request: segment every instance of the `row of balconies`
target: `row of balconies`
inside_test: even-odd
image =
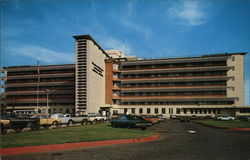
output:
[[[148,65],[148,66],[152,65],[161,64],[176,65],[188,65],[192,66],[196,63],[200,63],[205,64],[205,63],[210,64],[214,64],[212,63],[218,64],[216,63],[226,64],[226,62],[228,58],[227,56],[223,56],[219,57],[204,57],[186,58],[180,58],[162,59],[143,60],[129,61],[121,62],[121,66],[135,66]]]
[[[187,74],[151,74],[145,75],[147,74],[143,75],[127,75],[125,76],[121,75],[120,78],[116,77],[113,77],[113,80],[124,80],[139,79],[156,78],[192,78],[199,77],[197,78],[204,77],[210,77],[225,76],[228,74],[224,73],[206,73],[202,74],[196,73],[193,74],[189,73]]]
[[[50,89],[53,90],[71,90],[75,89],[75,86],[73,85],[68,85],[52,86],[43,86],[35,85],[37,86],[23,87],[17,87],[9,88],[5,88],[5,91],[30,91],[39,90],[37,89],[42,90]]]
[[[120,97],[133,96],[151,96],[155,95],[160,96],[177,96],[186,95],[184,96],[190,95],[188,96],[197,95],[202,95],[200,96],[205,95],[203,96],[210,95],[226,95],[226,91],[224,90],[222,91],[174,91],[170,92],[162,91],[155,91],[151,92],[153,91],[147,92],[142,91],[140,92],[127,92],[117,93],[113,93],[113,95],[119,95]]]
[[[41,71],[48,70],[62,70],[62,73],[64,69],[73,69],[75,68],[75,64],[70,64],[68,65],[55,65],[43,66],[39,66],[39,70]],[[7,72],[18,72],[29,71],[27,72],[33,71],[37,72],[38,68],[38,66],[29,66],[25,67],[19,66],[21,67],[8,67],[5,69],[2,70],[7,70]]]
[[[37,101],[37,99],[36,98],[32,98],[28,99],[29,98],[25,99],[8,99],[4,102],[8,104],[9,103],[36,103]],[[62,103],[69,102],[73,103],[75,100],[73,98],[67,99],[63,98],[65,99],[58,98],[60,99],[51,99],[50,97],[49,102],[50,103]],[[43,102],[47,102],[47,98],[39,98],[38,101],[42,103]]]
[[[87,56],[86,49],[87,49],[86,45],[86,40],[77,39],[76,47],[77,49],[76,48],[77,55],[76,53],[77,59],[76,72],[77,76],[76,81],[76,106],[84,109],[86,108],[86,101],[82,101],[85,99],[86,99],[86,77],[87,59],[86,60]],[[84,43],[79,43],[79,41],[83,42]]]
[[[147,100],[156,99],[176,99],[181,98],[185,99],[192,98],[202,98],[207,97],[205,98],[217,97],[215,98],[221,97],[219,98],[227,97],[227,95],[226,94],[222,95],[207,95],[201,94],[203,95],[153,95],[155,96],[149,95],[142,95],[138,96],[134,95],[128,96],[113,96],[113,99],[130,100],[134,99],[132,100],[139,99],[137,100],[144,99],[149,99]]]
[[[66,81],[62,82],[39,82],[39,86],[62,86],[62,85],[65,86],[73,86],[76,84],[73,82],[69,82]],[[34,83],[17,83],[5,84],[1,86],[4,88],[8,88],[23,87],[21,88],[25,87],[36,86],[38,85],[38,82]]]
[[[37,91],[35,90],[31,91],[23,90],[21,91],[6,91],[2,94],[5,95],[33,95],[42,94],[46,94],[45,91],[46,90],[41,90]],[[70,94],[74,94],[75,92],[75,90],[50,90],[51,93],[56,94],[62,94],[60,95],[66,94],[64,95]]]
[[[150,88],[179,88],[196,87],[208,87],[221,86],[225,86],[227,85],[226,81],[212,81],[208,82],[204,81],[202,82],[170,82],[152,83],[136,83],[126,84],[114,83],[113,85],[113,89],[133,89]]]
[[[48,74],[59,74],[70,73],[74,73],[75,71],[75,69],[70,70],[66,69],[68,70],[48,70],[50,71],[46,70],[40,70],[39,72],[37,71],[30,71],[14,72],[8,72],[7,74],[8,78],[10,76],[19,76],[32,75],[36,75],[41,74],[39,75]]]
[[[160,97],[142,97],[144,98],[138,97],[133,97],[125,99],[121,99],[121,102],[176,102],[197,101],[209,101],[207,102],[212,101],[234,101],[238,99],[237,97],[233,97],[219,96],[175,96],[169,97],[164,96]]]
[[[159,92],[180,91],[223,91],[228,89],[232,89],[235,87],[229,87],[223,86],[217,85],[219,86],[214,85],[216,86],[196,86],[180,87],[149,87],[145,88],[141,87],[135,88],[120,88],[120,92],[123,93],[127,93],[127,92],[131,93],[138,92]]]
[[[213,81],[225,81],[230,79],[234,79],[234,77],[230,76],[206,76],[202,77],[181,77],[175,78],[177,77],[169,78],[163,78],[155,77],[144,79],[125,79],[127,80],[121,79],[120,82],[121,80],[121,84],[138,83],[147,83],[170,82],[196,82]]]
[[[59,77],[46,78],[48,77],[43,78],[39,78],[39,82],[50,82],[48,83],[53,82],[60,82],[62,81],[75,82],[75,76],[71,77],[63,77],[57,78]],[[5,82],[5,84],[22,83],[36,83],[38,82],[38,78],[33,78],[35,79],[24,79],[26,80],[20,79],[7,79]]]
[[[64,73],[48,74],[43,74],[27,75],[12,76],[8,76],[8,80],[11,79],[28,79],[43,78],[50,78],[57,77],[55,78],[62,77],[73,77],[75,76],[75,72],[73,73]]]
[[[114,70],[114,72],[121,72],[122,75],[131,74],[144,74],[163,73],[175,73],[184,72],[182,73],[189,72],[197,72],[214,71],[227,71],[234,68],[235,67],[222,66],[218,66],[204,67],[200,66],[198,67],[188,67],[170,68],[156,68],[144,69],[128,70]]]

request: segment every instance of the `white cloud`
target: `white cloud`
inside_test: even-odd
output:
[[[146,37],[150,37],[148,36],[152,35],[152,31],[149,28],[142,24],[138,24],[140,23],[134,21],[133,18],[134,17],[136,13],[135,14],[134,9],[136,6],[137,1],[128,1],[130,2],[126,3],[125,10],[124,14],[118,18],[117,18],[121,24],[130,29],[134,30],[139,33],[143,34]]]
[[[201,4],[197,1],[182,1],[182,3],[177,3],[179,4],[175,6],[168,9],[168,15],[172,18],[177,18],[181,20],[183,25],[190,26],[195,26],[200,25],[206,23],[205,17],[205,13],[203,12],[201,8],[202,8]]]
[[[39,54],[39,58],[42,63],[44,62],[49,64],[66,63],[74,63],[75,57],[75,56],[76,55],[72,54],[63,53],[48,49],[43,47],[31,45],[24,45],[17,47],[15,45],[15,48],[8,48],[7,51],[8,52],[13,55],[18,56],[24,56],[36,59]]]
[[[114,38],[110,38],[104,37],[106,38],[100,41],[102,41],[102,45],[106,48],[104,49],[117,49],[122,51],[124,53],[122,54],[130,55],[132,52],[131,46],[129,46],[129,45],[126,41],[122,42],[121,41]]]

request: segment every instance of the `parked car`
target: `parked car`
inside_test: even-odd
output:
[[[10,120],[4,119],[2,119],[2,116],[0,122],[1,120],[1,134],[3,134],[5,130],[6,129],[10,128]]]
[[[102,122],[107,121],[107,117],[101,116],[100,114],[96,113],[89,113],[88,116],[88,123],[94,124],[99,123],[104,123]]]
[[[51,118],[47,115],[42,115],[36,114],[38,115],[34,115],[30,118],[36,118],[40,119],[40,126],[42,126],[46,128],[50,127],[51,126],[59,127],[58,126],[60,125],[61,121],[60,119],[55,118]]]
[[[236,119],[243,121],[250,121],[250,116],[237,116]]]
[[[133,115],[118,115],[116,116],[111,118],[110,122],[112,127],[120,127],[135,128],[139,128],[143,130],[144,130],[148,127],[152,125],[152,123],[139,116]]]
[[[170,115],[170,119],[177,119],[177,116],[175,115]]]
[[[163,115],[157,115],[154,117],[158,118],[159,121],[166,121],[167,117]]]
[[[25,128],[29,128],[33,130],[38,130],[40,127],[40,123],[38,118],[19,118],[15,115],[10,115],[5,114],[1,115],[1,120],[5,120],[9,120],[9,124],[4,127],[8,127],[4,129],[8,129],[7,128],[15,130],[17,132],[18,132]],[[8,121],[4,121],[6,122]]]
[[[147,116],[142,116],[142,118],[143,118],[148,121],[149,121],[153,124],[159,123],[159,119],[157,117],[146,115]]]
[[[190,117],[186,116],[182,116],[181,118],[180,116],[180,121],[183,122],[189,122],[190,121]]]
[[[223,121],[231,120],[235,120],[235,117],[229,116],[220,116],[216,118],[218,119],[216,120],[225,120]]]
[[[61,122],[61,124],[67,124],[65,125],[70,126],[76,123],[87,124],[88,118],[82,116],[78,116],[67,114],[63,115],[65,114],[57,113],[58,114],[53,114],[49,117],[55,119],[59,119]]]

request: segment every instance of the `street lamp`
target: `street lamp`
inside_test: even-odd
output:
[[[45,111],[46,116],[48,114],[49,104],[49,96],[50,90],[49,89],[45,89],[45,92],[47,96],[47,109],[46,107]]]

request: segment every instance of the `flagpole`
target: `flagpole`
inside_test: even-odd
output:
[[[39,54],[37,57],[37,72],[38,76],[37,87],[37,109],[36,109],[38,113],[39,109],[39,90],[40,76],[40,70],[39,66],[40,68],[39,59]]]

